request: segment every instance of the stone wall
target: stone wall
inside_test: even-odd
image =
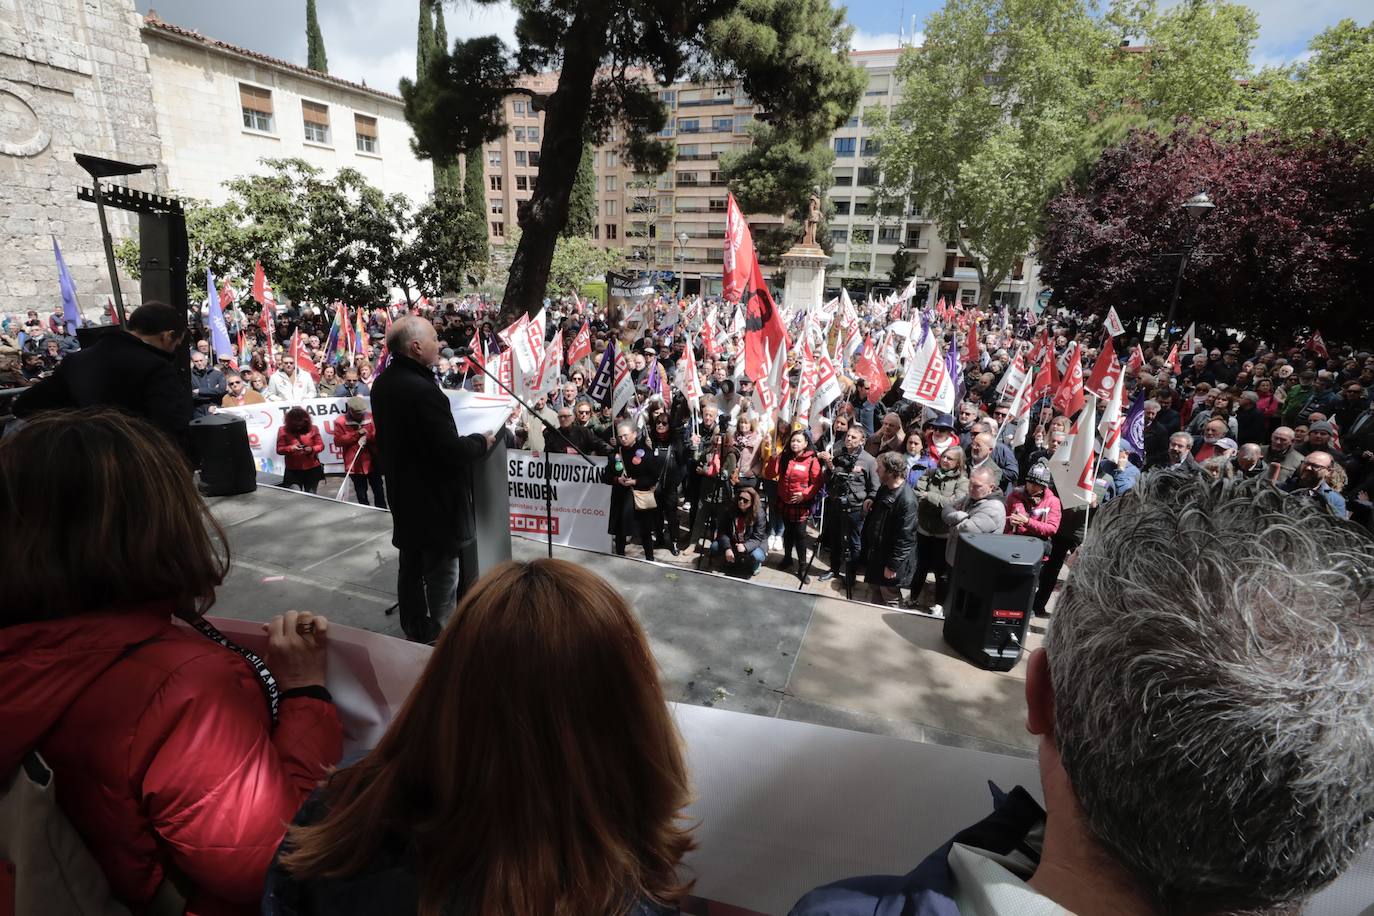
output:
[[[133,163],[160,163],[161,151],[151,87],[148,53],[140,37],[140,22],[131,0],[0,0],[0,312],[61,308],[51,237],[56,236],[70,269],[83,310],[92,317],[102,312],[110,287],[95,207],[76,198],[78,188],[91,182],[88,175],[72,158],[77,151]],[[147,191],[164,191],[164,176],[160,170],[116,181]],[[136,215],[108,209],[114,239],[136,232]],[[122,275],[121,282],[127,305],[138,302],[138,285]]]

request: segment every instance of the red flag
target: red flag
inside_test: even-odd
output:
[[[1082,409],[1085,399],[1082,364],[1079,345],[1076,341],[1069,350],[1069,359],[1065,374],[1052,399],[1052,405],[1055,410],[1067,416],[1072,416]]]
[[[752,273],[756,270],[757,258],[748,224],[732,194],[727,194],[726,232],[723,253],[723,296],[727,301],[738,302],[751,291]]]
[[[299,328],[293,333],[290,343],[290,354],[298,369],[304,370],[318,383],[320,372],[311,359],[302,342]]]
[[[590,357],[591,353],[589,322],[585,321],[569,347],[566,358],[569,368],[582,359]]]
[[[463,360],[458,371],[463,372],[475,371],[480,372],[480,369],[476,369],[472,364],[485,365],[480,337],[478,330],[474,329],[474,333],[469,345],[470,355]]]
[[[975,316],[974,320],[970,322],[967,341],[967,349],[966,362],[968,365],[975,366],[979,365],[980,355],[978,333],[978,323]]]
[[[109,319],[109,323],[113,325],[117,325],[121,323],[116,309],[112,299],[107,296],[107,301],[106,312]]]
[[[1323,358],[1329,358],[1329,353],[1322,337],[1319,331],[1315,330],[1304,346],[1304,349],[1315,353]]]
[[[1166,365],[1174,375],[1182,375],[1182,369],[1179,357],[1179,349],[1176,343],[1171,349],[1166,360]]]
[[[1049,348],[1048,330],[1044,330],[1039,337],[1036,338],[1035,343],[1028,355],[1026,361],[1026,366],[1036,366],[1045,350]]]
[[[267,305],[266,292],[266,280],[264,271],[260,261],[255,261],[254,276],[251,291],[252,297],[261,305],[265,307]]]
[[[862,350],[853,363],[854,374],[868,381],[867,400],[871,403],[878,402],[891,386],[886,373],[881,365],[871,336],[865,338]]]
[[[1105,344],[1096,362],[1087,382],[1088,391],[1100,398],[1110,399],[1115,388],[1117,377],[1122,373],[1122,368],[1116,357],[1112,337],[1108,336]]]
[[[1131,375],[1136,375],[1142,369],[1144,362],[1143,352],[1139,344],[1133,347],[1127,366],[1127,372]]]
[[[787,334],[779,313],[763,279],[756,258],[752,266],[745,309],[745,375],[755,382],[767,375],[785,346]]]

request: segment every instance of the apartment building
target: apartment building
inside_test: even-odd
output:
[[[647,272],[690,293],[720,293],[727,187],[719,168],[721,155],[748,146],[747,127],[760,110],[737,86],[679,83],[658,91],[670,117],[660,136],[675,143],[675,159],[662,175],[636,173],[618,152],[623,138],[615,133],[594,154],[598,211],[594,237],[602,247],[624,249],[627,267]],[[827,192],[836,212],[828,227],[834,251],[827,273],[827,294],[836,295],[842,285],[856,298],[892,290],[893,258],[903,249],[926,289],[927,301],[977,299],[977,275],[929,219],[908,205],[900,214],[878,214],[874,203],[879,145],[875,127],[865,123],[864,111],[876,105],[890,111],[899,93],[896,70],[901,49],[853,52],[850,58],[868,72],[868,84],[857,112],[831,137],[836,158]],[[492,244],[503,244],[515,222],[515,207],[530,196],[538,164],[543,115],[532,111],[525,96],[506,99],[507,134],[486,148],[489,191],[489,225]],[[993,298],[1014,305],[1030,301],[1036,292],[1034,264],[1028,256]],[[755,232],[782,224],[779,216],[746,214]],[[530,88],[549,93],[556,87],[556,73],[531,78]],[[771,279],[777,267],[763,264],[764,273]]]

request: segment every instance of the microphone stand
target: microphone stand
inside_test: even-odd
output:
[[[471,359],[470,352],[464,355],[470,366],[474,364],[501,389],[522,406],[528,414],[538,420],[544,426],[546,438],[550,432],[559,432],[558,428],[551,424],[522,398],[507,386],[494,374],[487,369],[484,361]],[[552,489],[552,465],[546,441],[544,455],[544,472],[547,548],[549,559],[553,558]],[[589,466],[597,467],[594,461],[575,444],[567,442]]]

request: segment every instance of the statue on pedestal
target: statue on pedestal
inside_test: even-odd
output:
[[[804,232],[800,245],[804,247],[817,247],[816,234],[821,218],[821,206],[819,194],[813,191],[810,195],[807,217],[804,222]]]

